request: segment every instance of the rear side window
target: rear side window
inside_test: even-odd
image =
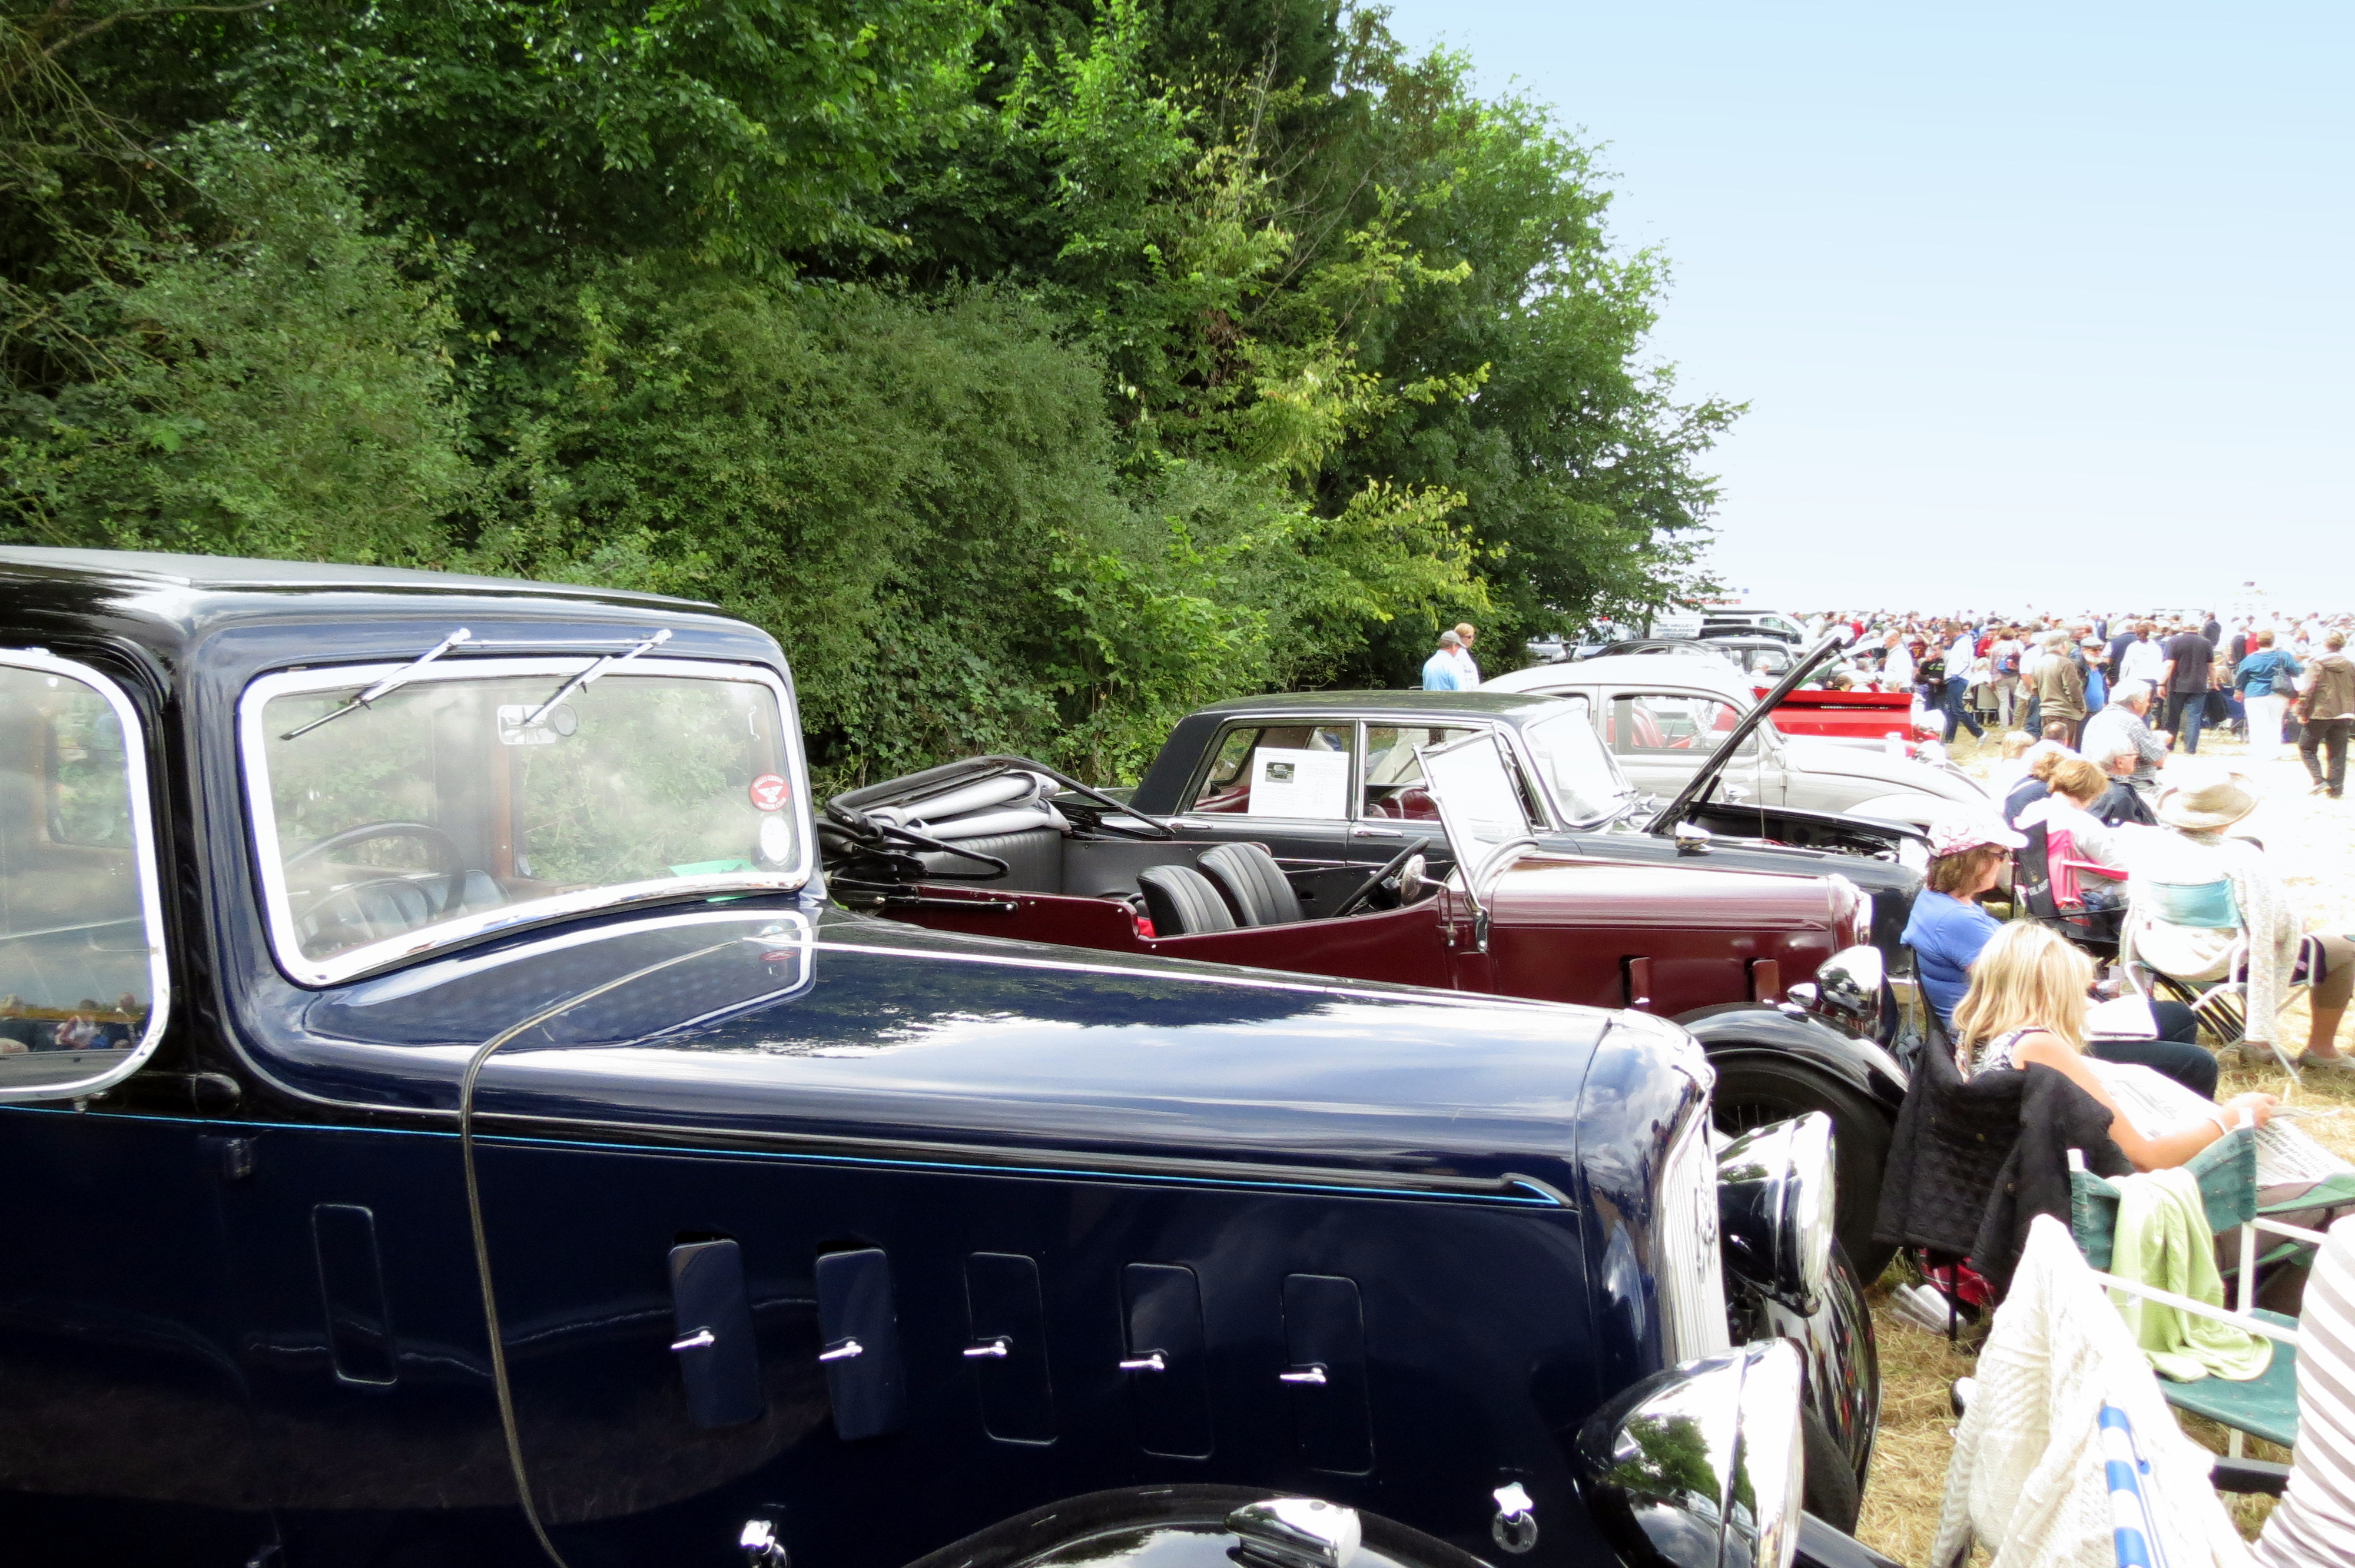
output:
[[[1605,738],[1614,755],[1661,760],[1683,758],[1697,762],[1711,755],[1742,715],[1732,705],[1719,699],[1697,694],[1660,693],[1616,693],[1607,709]],[[1734,754],[1748,758],[1758,745],[1753,733]]]
[[[135,711],[115,684],[92,669],[36,651],[0,652],[0,1098],[57,1097],[93,1092],[134,1069],[159,1034],[168,994],[144,766]]]
[[[1353,723],[1238,725],[1223,733],[1214,749],[1211,764],[1188,809],[1196,813],[1247,815],[1313,820],[1339,820],[1348,818],[1355,738]]]

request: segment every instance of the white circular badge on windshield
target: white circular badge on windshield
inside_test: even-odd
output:
[[[773,863],[783,863],[788,857],[794,845],[791,830],[783,815],[768,814],[762,818],[758,832],[759,852],[763,859]]]

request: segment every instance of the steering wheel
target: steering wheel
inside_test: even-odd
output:
[[[452,836],[431,824],[414,821],[389,821],[365,824],[325,836],[285,857],[282,865],[287,873],[309,860],[332,857],[336,852],[381,838],[410,838],[427,844],[445,878],[436,906],[444,915],[455,907],[464,895],[467,869],[464,854]],[[408,881],[408,877],[378,877],[372,881]],[[337,891],[347,895],[367,883]],[[314,913],[320,905],[314,904],[305,914]]]
[[[1336,918],[1354,914],[1369,903],[1373,893],[1387,881],[1401,870],[1412,857],[1424,851],[1426,846],[1420,838],[1412,840],[1386,863],[1354,888],[1335,909],[1330,918]]]

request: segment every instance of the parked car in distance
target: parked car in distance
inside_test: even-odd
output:
[[[1811,670],[1804,685],[1785,691],[1772,711],[1779,733],[1869,739],[1879,743],[1896,736],[1903,755],[1913,756],[1920,741],[1943,734],[1943,720],[1926,713],[1918,695],[1909,692],[1883,693],[1855,683],[1861,674],[1833,660]],[[1597,651],[1594,657],[1647,654],[1718,658],[1748,673],[1753,692],[1763,700],[1805,655],[1788,641],[1766,635],[1741,636],[1709,633],[1694,639],[1643,639],[1616,643]]]
[[[1772,712],[1776,731],[1786,736],[1805,736],[1863,741],[1881,746],[1887,753],[1894,741],[1896,755],[1938,759],[1925,746],[1944,734],[1943,718],[1927,710],[1917,694],[1908,691],[1888,692],[1863,686],[1810,685],[1786,693]]]
[[[359,567],[0,546],[0,1537],[23,1563],[392,1568],[425,1563],[880,1568],[1103,1559],[1133,1532],[1178,1516],[1293,1568],[1338,1568],[1354,1539],[1375,1568],[1837,1561],[1854,1545],[1803,1521],[1793,1455],[1836,1505],[1869,1455],[1877,1381],[1860,1297],[1832,1263],[1829,1126],[1806,1118],[1714,1148],[1709,1063],[1691,1033],[1653,1016],[973,938],[850,913],[827,899],[788,665],[769,635],[697,603],[603,590]],[[1645,1443],[1682,1409],[1711,1413],[1703,1439],[1655,1464]]]
[[[1540,664],[1562,662],[1573,656],[1574,647],[1559,634],[1526,639],[1523,647],[1525,655],[1530,662]]]
[[[1887,967],[1869,940],[1883,916],[1837,865],[1866,872],[1909,899],[1919,880],[1901,864],[1715,842],[1689,825],[1684,835],[1545,832],[1571,763],[1552,750],[1593,751],[1592,730],[1575,705],[1468,693],[1300,694],[1219,704],[1183,721],[1145,783],[1124,801],[1103,800],[1027,758],[981,758],[847,792],[827,803],[837,896],[915,923],[970,932],[1640,1010],[1683,1022],[1699,1036],[1718,1071],[1715,1114],[1729,1132],[1813,1110],[1831,1115],[1839,1131],[1840,1235],[1862,1266],[1874,1270],[1889,1251],[1870,1242],[1881,1166],[1906,1076],[1875,1036],[1896,1020],[1882,1005]],[[877,833],[912,831],[954,850],[877,857]],[[1424,758],[1455,757],[1457,821]],[[1827,1019],[1789,1004],[1795,986],[1840,1004]],[[1485,824],[1466,840],[1464,810]]]
[[[1795,646],[1807,643],[1810,640],[1804,626],[1795,618],[1780,612],[1759,610],[1720,609],[1705,611],[1701,635],[1764,635],[1776,638]]]
[[[1838,653],[1842,635],[1835,632],[1804,655],[1764,698],[1758,698],[1742,674],[1719,661],[1655,654],[1600,659],[1510,673],[1484,683],[1480,689],[1584,698],[1596,728],[1630,780],[1640,789],[1674,795],[1703,778],[1763,806],[1785,806],[1923,827],[1951,810],[1992,809],[1983,788],[1926,747],[1912,756],[1891,757],[1882,743],[1783,734],[1770,716],[1818,665]]]

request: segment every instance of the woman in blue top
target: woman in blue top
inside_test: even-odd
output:
[[[2302,668],[2295,658],[2275,647],[2275,633],[2266,630],[2256,634],[2255,645],[2234,669],[2234,688],[2242,694],[2247,716],[2250,755],[2256,759],[2272,760],[2282,755],[2282,721]]]
[[[1999,883],[2009,850],[2024,846],[2027,838],[1995,821],[1955,818],[1933,823],[1930,832],[1933,857],[1924,885],[1915,900],[1902,941],[1914,951],[1920,984],[1952,1038],[1955,1010],[1969,989],[1971,967],[2003,925],[1977,901]],[[2197,1044],[2197,1017],[2179,1002],[2153,1002],[2152,1010],[2160,1038],[2145,1041],[2101,1041],[2088,1047],[2089,1054],[2105,1060],[2150,1066],[2212,1099],[2218,1075],[2217,1058]]]
[[[1934,822],[1930,831],[1933,857],[1923,888],[1916,897],[1902,941],[1914,950],[1921,986],[1951,1031],[1953,1011],[1968,990],[1969,967],[2001,925],[1977,900],[1999,884],[2009,851],[2026,845],[2026,837],[1992,820],[1980,821],[1955,818]]]

